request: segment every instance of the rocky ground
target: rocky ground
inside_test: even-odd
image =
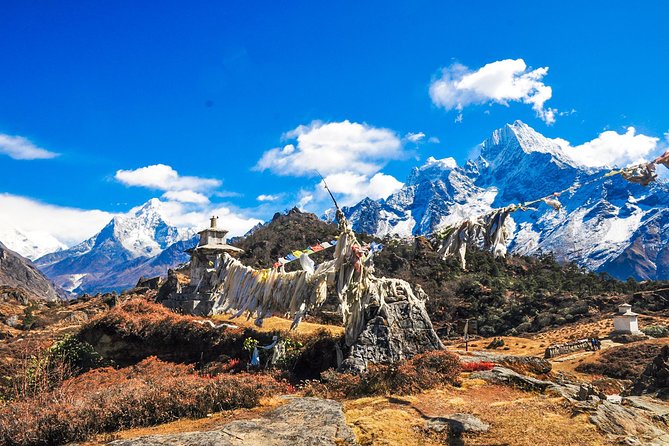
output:
[[[606,353],[619,348],[661,347],[669,343],[667,339],[648,339],[622,345],[606,339],[600,352],[581,351],[545,360],[542,355],[547,345],[569,340],[583,333],[605,334],[609,324],[608,318],[596,322],[548,331],[532,337],[477,338],[468,344],[468,352],[460,341],[452,341],[446,348],[460,355],[464,363],[479,364],[489,362],[495,366],[490,370],[464,372],[459,386],[445,385],[409,396],[387,395],[335,400],[296,395],[265,400],[255,409],[219,412],[202,419],[178,421],[149,428],[134,429],[101,436],[85,445],[145,445],[169,444],[208,445],[212,444],[233,445],[258,444],[355,445],[489,445],[496,444],[531,445],[542,444],[601,445],[618,444],[663,445],[669,443],[669,403],[651,395],[621,396],[621,390],[630,383],[601,375],[577,372],[578,365],[599,361]],[[280,318],[270,318],[262,330],[271,331],[290,323]],[[320,328],[319,324],[306,324],[297,329],[310,334]],[[494,349],[485,348],[495,339],[502,339],[504,346]],[[667,318],[652,318],[647,323],[669,323]],[[231,321],[218,317],[215,322],[225,321],[244,325],[249,323],[237,320]],[[336,333],[339,327],[325,327]]]

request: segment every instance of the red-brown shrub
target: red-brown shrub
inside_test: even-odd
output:
[[[219,375],[215,377],[196,375],[192,366],[162,362],[154,358],[148,358],[137,365],[118,370],[111,368],[96,369],[64,382],[62,386],[50,392],[8,404],[0,409],[0,444],[15,445],[50,445],[83,440],[95,434],[126,428],[151,425],[170,421],[185,417],[202,417],[211,412],[230,409],[256,406],[263,395],[290,392],[290,387],[266,375],[254,374]]]
[[[461,365],[464,372],[488,371],[497,365],[493,362],[483,361],[478,361],[476,362],[463,362]]]
[[[329,397],[355,397],[386,394],[411,394],[432,388],[446,383],[458,384],[458,378],[462,370],[457,355],[443,350],[437,350],[414,356],[412,359],[395,364],[371,364],[365,373],[358,375],[343,373],[338,373],[333,370],[328,370],[322,374],[322,382],[311,381],[306,383],[304,387],[307,394],[323,395]]]

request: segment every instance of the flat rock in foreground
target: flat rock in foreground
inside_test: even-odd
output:
[[[314,446],[318,445],[329,446],[354,446],[358,444],[352,431],[346,424],[341,404],[336,401],[316,398],[290,398],[286,404],[269,412],[261,419],[234,421],[212,431],[150,436],[127,440],[115,441],[109,444],[116,446],[152,446],[156,445],[225,446],[259,445],[268,446],[291,446],[295,445]]]

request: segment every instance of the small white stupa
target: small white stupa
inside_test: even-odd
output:
[[[632,306],[629,304],[623,304],[618,307],[619,312],[614,318],[614,334],[641,334],[638,327],[638,314],[632,312]]]

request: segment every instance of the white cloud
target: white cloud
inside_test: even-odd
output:
[[[298,200],[296,205],[300,210],[304,211],[306,210],[306,206],[311,203],[314,199],[314,194],[311,192],[304,190],[300,190],[298,194]]]
[[[4,134],[0,134],[0,154],[4,154],[14,159],[21,160],[50,159],[58,156],[58,154],[36,146],[26,138],[19,136],[13,136]]]
[[[163,198],[172,201],[187,203],[195,203],[202,204],[209,203],[210,200],[204,195],[198,192],[193,191],[189,190],[180,190],[176,191],[168,191],[163,194]]]
[[[440,139],[437,137],[433,137],[435,136],[431,137],[428,140],[429,143],[437,144],[440,143]]]
[[[108,223],[114,215],[110,213],[98,210],[86,210],[75,208],[52,205],[28,198],[0,192],[0,228],[15,228],[26,233],[48,234],[67,246],[71,246],[92,236]]]
[[[443,69],[439,78],[432,81],[429,90],[430,96],[434,104],[447,110],[456,110],[460,112],[469,105],[493,102],[506,105],[510,102],[520,102],[531,105],[537,116],[549,124],[554,123],[557,110],[543,106],[552,96],[552,88],[542,82],[548,71],[548,67],[539,68],[529,71],[523,59],[507,59],[493,62],[473,71],[461,64],[455,64]],[[460,122],[463,114],[459,113],[456,122]]]
[[[210,190],[219,187],[222,181],[215,179],[203,178],[192,176],[182,176],[174,169],[170,166],[163,164],[156,164],[132,170],[118,170],[114,177],[120,182],[128,186],[136,186],[165,191],[187,191],[185,190],[200,192]]]
[[[392,176],[379,172],[375,174],[370,178],[365,175],[352,172],[340,172],[326,176],[324,180],[340,206],[351,206],[356,204],[366,197],[376,200],[386,198],[400,189],[404,184]],[[324,186],[323,179],[312,188],[301,189],[298,193],[296,199],[296,205],[301,211],[320,213],[334,206],[331,198]]]
[[[620,134],[614,131],[604,131],[596,138],[581,145],[573,146],[566,140],[558,138],[554,140],[562,147],[566,154],[580,164],[591,167],[612,166],[627,166],[649,160],[659,149],[659,138],[636,133],[635,127],[628,127],[625,133]]]
[[[280,194],[260,194],[262,195],[258,195],[256,199],[261,202],[268,202],[275,201],[281,198],[283,196]]]
[[[251,228],[262,221],[256,218],[248,217],[241,211],[217,204],[211,204],[203,205],[173,201],[160,202],[160,215],[168,224],[179,227],[184,227],[198,229],[208,226],[210,216],[215,215],[219,217],[218,226],[229,231],[229,236],[236,236],[245,234]],[[130,210],[130,214],[139,208],[137,207]]]
[[[453,157],[449,157],[441,159],[437,159],[431,156],[429,156],[421,169],[426,168],[438,167],[439,169],[446,170],[455,169],[457,166],[457,161]]]
[[[346,120],[341,122],[326,123],[315,121],[308,125],[302,125],[284,135],[285,140],[294,141],[281,148],[274,148],[265,152],[256,165],[255,170],[263,171],[268,170],[279,175],[302,176],[314,176],[316,170],[325,175],[346,171],[367,175],[372,175],[382,168],[389,160],[402,158],[405,154],[399,137],[392,131]]]
[[[412,133],[414,132],[410,132],[405,135],[406,140],[416,143],[417,143],[424,139],[426,135],[422,132]]]

